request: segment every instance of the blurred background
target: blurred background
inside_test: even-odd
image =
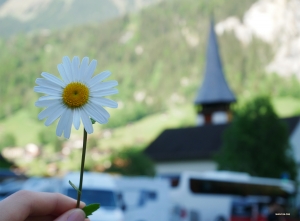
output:
[[[200,172],[222,170],[241,172],[254,176],[297,181],[300,159],[300,2],[296,0],[103,0],[42,0],[0,0],[0,166],[3,170],[3,176],[9,176],[8,169],[21,176],[62,177],[69,171],[79,171],[82,143],[82,129],[72,131],[70,140],[55,136],[56,123],[47,128],[36,118],[40,110],[33,104],[40,96],[32,91],[36,80],[43,71],[59,76],[56,66],[61,62],[63,56],[87,56],[98,61],[96,73],[109,69],[112,73],[110,79],[117,79],[119,93],[111,98],[119,103],[118,109],[109,109],[111,117],[106,125],[94,124],[94,133],[88,136],[88,151],[85,170],[135,176],[151,176],[192,171]]]

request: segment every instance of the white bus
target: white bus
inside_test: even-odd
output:
[[[263,204],[266,206],[271,197],[281,198],[283,202],[290,203],[289,198],[295,194],[295,186],[292,181],[276,179],[253,177],[246,173],[242,173],[225,171],[213,171],[211,172],[186,172],[176,175],[161,175],[161,177],[169,180],[172,187],[170,195],[173,202],[176,206],[173,211],[181,215],[181,220],[196,221],[204,220],[209,221],[258,220],[264,220],[263,217],[259,218],[253,218],[253,213],[251,203],[261,206]],[[260,216],[260,210],[255,216]],[[235,218],[234,216],[241,216]],[[258,208],[261,210],[264,208]]]

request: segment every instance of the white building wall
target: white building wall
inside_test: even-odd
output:
[[[179,173],[185,171],[194,171],[198,172],[209,171],[214,171],[217,169],[217,165],[214,161],[208,160],[201,160],[197,161],[188,161],[176,162],[172,162],[156,163],[156,172],[157,174],[166,173]]]
[[[228,122],[229,121],[227,112],[221,111],[216,111],[218,112],[214,112],[212,116],[212,123],[215,124],[224,124]]]
[[[212,122],[211,123],[216,125],[219,124],[224,124],[228,122],[229,122],[229,120],[228,113],[223,111],[217,111],[212,114],[212,120],[211,118]],[[201,126],[205,125],[205,118],[203,114],[198,114],[196,120],[196,124],[197,126]]]

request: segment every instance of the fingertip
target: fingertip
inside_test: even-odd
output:
[[[74,209],[68,217],[66,221],[85,221],[85,212],[84,214],[83,210],[79,209]]]
[[[79,208],[70,210],[62,215],[54,221],[86,221],[85,214],[82,209],[77,209]]]

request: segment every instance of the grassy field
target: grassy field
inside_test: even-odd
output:
[[[25,110],[22,110],[17,112],[13,115],[5,119],[0,122],[0,130],[2,135],[5,134],[9,133],[14,135],[16,139],[16,144],[19,146],[23,146],[29,143],[37,143],[38,139],[37,135],[37,131],[40,131],[44,125],[42,123],[35,120],[31,118],[29,113]]]
[[[179,127],[192,126],[195,124],[196,114],[192,105],[185,107],[173,108],[168,111],[148,116],[138,121],[113,130],[103,129],[98,124],[94,125],[95,133],[91,136],[98,137],[103,137],[98,143],[101,148],[118,148],[134,146],[143,146],[154,139],[164,130],[168,128],[175,128]],[[38,136],[38,131],[46,128],[42,121],[33,120],[31,116],[26,110],[21,110],[14,115],[4,120],[0,121],[0,128],[1,134],[10,133],[16,137],[18,146],[23,146],[29,143],[39,143]],[[280,117],[286,117],[300,114],[300,100],[288,97],[286,98],[277,98],[272,101],[274,108]],[[74,128],[71,135],[80,137],[82,133],[82,127],[77,132]],[[56,127],[56,123],[48,127],[49,133],[54,133]],[[116,109],[111,116],[113,117],[119,117]]]
[[[274,99],[272,103],[277,114],[281,117],[287,117],[296,115],[300,115],[300,100],[298,99],[288,97],[286,98],[278,98]]]
[[[178,127],[184,125],[193,125],[195,115],[192,106],[188,107],[171,110],[166,112],[148,116],[134,123],[128,124],[127,126],[114,129],[112,135],[108,138],[103,139],[100,146],[107,147],[113,147],[129,146],[135,143],[144,143],[149,141],[164,129],[170,127]],[[23,146],[29,143],[38,143],[38,132],[46,128],[43,123],[43,121],[39,121],[32,119],[31,114],[26,110],[21,110],[12,116],[0,121],[0,128],[1,134],[11,133],[16,137],[16,142],[18,146]],[[94,132],[93,136],[96,136],[106,131],[111,131],[107,129],[101,129],[101,126],[94,124]],[[78,131],[73,128],[72,133],[73,137],[82,135],[82,126]],[[48,127],[49,133],[55,133],[56,123]],[[118,112],[116,110],[112,117],[117,117]]]

